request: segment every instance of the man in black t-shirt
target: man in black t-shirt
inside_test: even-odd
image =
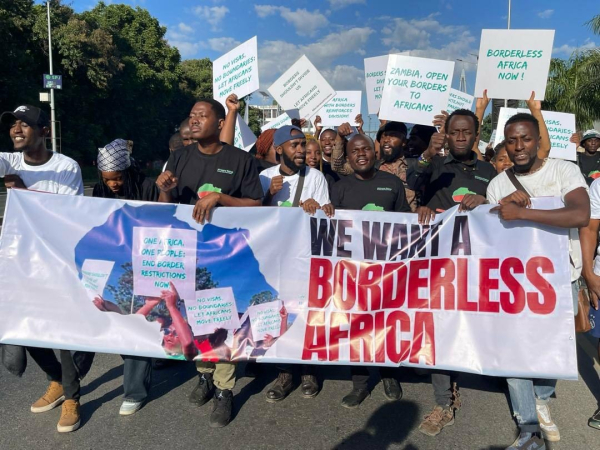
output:
[[[407,202],[403,183],[398,177],[387,172],[380,171],[375,168],[376,158],[373,141],[367,136],[359,134],[351,138],[346,145],[346,159],[355,173],[343,178],[334,185],[332,192],[332,203],[336,209],[379,211],[411,212],[410,207]],[[342,406],[349,408],[357,408],[369,394],[368,386],[369,372],[365,366],[351,366],[353,388],[351,392],[342,399]],[[402,396],[402,391],[399,383],[394,377],[394,368],[382,367],[380,372],[384,387],[385,396],[390,400],[399,400]]]
[[[577,163],[589,187],[595,179],[600,177],[600,152],[597,151],[600,147],[600,132],[596,130],[592,129],[584,133],[580,143],[586,152],[577,154]]]
[[[158,178],[156,183],[160,190],[159,202],[194,204],[193,219],[202,224],[209,219],[212,209],[218,205],[225,206],[260,206],[263,194],[254,158],[242,150],[221,142],[219,136],[225,120],[225,109],[220,103],[212,99],[205,99],[197,102],[191,110],[189,121],[192,137],[197,141],[171,154],[165,171]],[[213,363],[197,362],[196,366],[200,374],[198,384],[190,394],[190,401],[200,406],[210,400],[215,386],[213,411],[210,418],[210,427],[224,427],[230,422],[232,409],[232,390],[235,385],[235,364],[226,362]]]

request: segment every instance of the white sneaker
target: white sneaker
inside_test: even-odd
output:
[[[547,450],[543,439],[534,434],[525,432],[520,434],[510,447],[505,450]]]
[[[560,441],[560,434],[557,425],[553,421],[551,417],[549,408],[547,404],[541,404],[536,401],[536,406],[537,414],[540,425],[542,431],[542,435],[544,439],[551,442],[555,442]]]
[[[121,408],[120,406],[119,414],[123,416],[126,416],[134,414],[142,408],[143,402],[137,402],[125,400],[122,403]]]

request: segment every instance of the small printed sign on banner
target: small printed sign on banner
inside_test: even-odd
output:
[[[389,56],[384,88],[379,113],[380,119],[414,123],[431,126],[434,117],[447,107],[449,94],[452,82],[454,67],[454,62],[393,54]]]
[[[195,336],[199,336],[214,333],[216,329],[234,330],[240,327],[240,322],[237,308],[233,292],[230,286],[225,288],[218,288],[196,291],[195,297],[191,299],[185,299],[186,312],[188,322]]]
[[[250,320],[253,339],[256,342],[264,340],[266,335],[270,335],[274,338],[279,337],[281,326],[281,318],[280,311],[282,307],[282,302],[279,300],[251,306],[248,309]]]
[[[335,95],[335,91],[305,55],[296,62],[268,88],[269,93],[285,110],[298,109],[301,117],[308,120],[317,114],[320,108]]]
[[[238,46],[213,62],[213,97],[224,105],[227,97],[231,94],[235,94],[240,98],[244,97],[254,92],[259,89],[259,77],[257,57],[257,38],[256,36]]]
[[[554,39],[555,30],[482,30],[475,87],[475,97],[483,97],[483,91],[487,89],[488,98],[526,100],[530,98],[532,91],[535,91],[535,100],[544,100]]]
[[[90,299],[93,300],[98,296],[102,297],[103,295],[104,288],[114,265],[114,261],[94,260],[87,259],[82,266],[82,281]]]

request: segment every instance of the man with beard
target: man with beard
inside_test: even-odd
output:
[[[260,206],[263,195],[254,158],[246,152],[231,145],[221,142],[220,134],[225,122],[225,110],[222,104],[213,99],[202,99],[195,103],[190,113],[189,122],[193,138],[197,141],[171,154],[166,169],[156,180],[156,184],[160,190],[159,202],[195,205],[191,216],[196,222],[204,224],[209,219],[213,209],[218,206],[227,207],[243,207]],[[189,401],[199,406],[205,405],[214,396],[213,410],[210,419],[210,427],[224,427],[230,422],[232,413],[233,393],[236,379],[234,363],[226,362],[211,363],[197,360],[196,365],[199,375],[198,383],[190,395]]]
[[[328,186],[325,176],[319,171],[306,166],[306,139],[301,129],[295,126],[286,125],[280,128],[274,134],[273,143],[280,158],[281,164],[263,170],[260,174],[260,178],[264,194],[263,206],[302,207],[304,211],[311,215],[315,213],[317,209],[323,209],[329,217],[334,213],[330,204]],[[293,389],[293,374],[291,365],[280,365],[277,379],[267,392],[266,397],[268,402],[273,403],[285,399]],[[313,398],[319,393],[319,385],[313,371],[313,366],[307,365],[302,365],[302,378],[301,387],[303,398]]]
[[[596,130],[592,129],[585,132],[581,140],[580,144],[586,152],[578,154],[577,163],[583,175],[586,179],[588,186],[596,179],[600,177],[600,152],[598,152],[600,145],[600,132]]]
[[[573,163],[558,159],[539,159],[538,154],[540,143],[540,126],[537,119],[529,114],[520,113],[512,117],[507,121],[504,129],[506,150],[514,166],[500,174],[488,185],[487,194],[490,203],[499,204],[490,211],[497,212],[502,221],[520,221],[521,226],[526,226],[526,220],[542,225],[569,229],[569,243],[571,271],[572,298],[558,299],[556,301],[572,301],[575,313],[577,312],[579,281],[582,269],[582,255],[578,229],[582,229],[583,236],[590,219],[590,199],[586,182]],[[558,428],[551,418],[548,402],[555,390],[556,380],[538,379],[507,378],[513,412],[520,429],[520,434],[515,441],[508,449],[513,450],[546,448],[540,436],[549,441],[559,441],[560,437]],[[549,197],[559,197],[564,205],[562,208],[551,210],[531,209],[530,197]],[[587,255],[587,261],[592,259]]]
[[[346,146],[346,159],[353,170],[353,174],[347,176],[334,185],[332,193],[332,204],[337,209],[380,211],[411,212],[410,208],[406,200],[404,185],[398,177],[376,168],[376,158],[373,141],[367,136],[359,134],[350,138]],[[368,389],[369,373],[366,366],[353,366],[351,368],[353,387],[351,392],[342,399],[342,406],[348,408],[356,408],[370,395]],[[380,373],[384,387],[384,394],[388,400],[396,401],[402,398],[402,390],[399,383],[395,377],[395,368],[389,367],[381,367]]]

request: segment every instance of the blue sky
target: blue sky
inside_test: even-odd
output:
[[[213,60],[245,40],[257,35],[258,39],[261,88],[265,89],[304,53],[326,77],[335,90],[363,89],[364,85],[363,58],[401,51],[411,51],[410,55],[452,60],[461,59],[475,64],[482,28],[507,28],[508,1],[464,0],[324,0],[320,2],[301,0],[292,2],[237,0],[130,0],[123,3],[144,7],[167,28],[167,40],[179,49],[183,59],[208,57]],[[600,45],[600,36],[594,36],[583,23],[600,13],[599,0],[577,0],[577,8],[572,1],[512,0],[511,29],[555,29],[554,56],[566,58],[578,47],[588,48]],[[476,65],[466,63],[468,92],[473,93]],[[93,7],[97,2],[89,0],[74,0],[71,6],[80,11]],[[456,62],[454,87],[458,87],[461,62]],[[260,96],[256,95],[251,103],[260,103]]]

